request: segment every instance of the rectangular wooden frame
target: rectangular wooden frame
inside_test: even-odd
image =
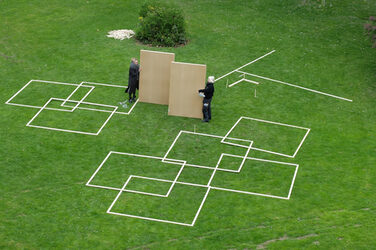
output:
[[[196,118],[202,119],[202,102],[203,98],[198,95],[198,90],[205,88],[206,74],[206,66],[207,65],[176,62],[172,62],[171,64],[169,100],[169,108],[168,115]]]
[[[140,74],[139,95],[139,101],[142,102],[158,104],[166,105],[170,104],[169,103],[170,75],[171,65],[175,58],[175,53],[170,53],[145,50],[140,50],[140,60],[141,70]]]

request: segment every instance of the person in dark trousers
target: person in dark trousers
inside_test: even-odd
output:
[[[136,89],[138,89],[139,85],[139,74],[140,68],[138,64],[138,60],[136,58],[132,58],[131,61],[131,63],[129,69],[128,88],[127,88],[129,96],[129,103],[131,103],[135,101],[136,97]]]
[[[202,112],[203,110],[203,122],[209,122],[211,119],[211,103],[214,92],[214,76],[209,76],[206,84],[205,89],[201,89],[197,92],[202,93],[203,93],[204,100],[203,98],[203,107]]]

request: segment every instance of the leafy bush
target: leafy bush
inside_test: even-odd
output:
[[[146,44],[150,44],[154,46],[170,46],[168,47],[184,44],[187,42],[185,26],[186,26],[183,14],[181,10],[176,7],[172,5],[165,4],[155,1],[150,1],[143,4],[139,13],[139,25],[136,29],[136,33],[135,37],[140,41]]]
[[[372,16],[369,19],[370,22],[365,24],[364,23],[364,27],[368,34],[371,38],[373,43],[373,48],[376,48],[376,17]]]

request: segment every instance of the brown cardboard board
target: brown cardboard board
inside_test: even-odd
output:
[[[198,95],[198,90],[205,88],[206,74],[206,65],[175,62],[171,62],[171,66],[169,100],[169,108],[168,115],[196,118],[202,119],[202,104],[203,98]]]
[[[169,96],[170,74],[171,62],[173,62],[175,57],[175,53],[169,53],[154,51],[144,50],[140,50],[140,60],[141,70],[140,74],[139,95],[139,101],[144,102],[157,104],[168,105],[169,103]]]

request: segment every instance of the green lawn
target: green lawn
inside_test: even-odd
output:
[[[370,16],[376,15],[376,0],[248,0],[216,0],[174,1],[184,10],[190,42],[182,48],[152,48],[141,45],[132,39],[121,41],[105,37],[108,31],[116,29],[135,29],[138,21],[138,11],[143,1],[115,0],[0,0],[0,140],[0,248],[9,249],[198,249],[300,249],[304,248],[341,249],[372,249],[376,244],[376,73],[376,51],[362,28]],[[194,226],[190,227],[113,215],[106,213],[119,191],[87,187],[86,183],[110,151],[124,152],[163,157],[181,129],[223,136],[242,115],[312,129],[294,159],[253,150],[248,153],[249,157],[300,164],[290,200],[277,199],[211,189]],[[138,103],[130,115],[115,114],[98,136],[54,131],[25,126],[36,113],[38,109],[5,105],[7,100],[32,79],[78,84],[82,81],[126,85],[130,57],[139,57],[139,49],[149,49],[176,53],[176,61],[207,64],[207,75],[221,76],[273,50],[277,51],[242,70],[247,72],[303,86],[354,100],[348,102],[253,77],[247,78],[261,83],[257,86],[244,82],[227,89],[225,85],[239,79],[237,73],[215,83],[215,94],[212,105],[213,119],[209,124],[196,119],[168,116],[168,106]],[[206,191],[203,187],[176,184],[168,199],[123,192],[111,211],[190,223]],[[291,166],[246,160],[241,174],[219,172],[213,180],[212,185],[246,191],[286,196],[294,170]],[[179,169],[179,165],[113,156],[93,180],[93,184],[121,188],[131,174],[172,180]],[[183,134],[168,157],[214,167],[221,153],[245,155],[247,149],[221,143],[219,138]],[[305,132],[246,121],[229,135],[249,140],[255,139],[254,146],[291,155]],[[73,113],[43,110],[31,124],[92,132],[97,131],[110,114],[79,109]],[[30,105],[43,106],[51,97],[66,98],[76,87],[70,86],[63,87],[35,82],[13,101]],[[113,105],[125,99],[124,89],[97,87],[88,97],[87,101]],[[168,182],[132,178],[127,187],[138,191],[165,194],[169,188]],[[206,185],[213,170],[185,167],[177,181]],[[226,156],[218,167],[236,170],[242,160]],[[90,90],[86,86],[76,93],[73,99],[79,99]],[[48,107],[60,107],[61,101],[55,100]],[[128,112],[129,108],[118,107],[120,112]],[[93,108],[88,103],[80,107]]]

